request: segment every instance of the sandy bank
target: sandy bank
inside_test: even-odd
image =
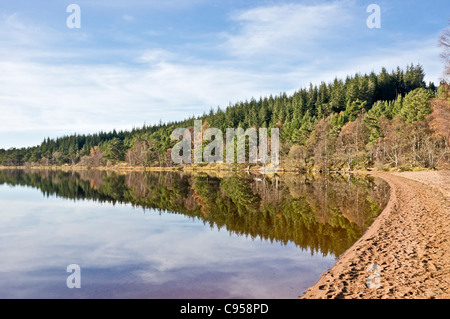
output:
[[[367,172],[370,174],[381,177],[391,185],[391,197],[388,205],[367,231],[336,263],[332,268],[324,273],[318,281],[303,294],[300,298],[441,298],[450,298],[450,171],[429,171],[423,172],[388,173],[384,172]],[[368,284],[368,279],[373,279]]]

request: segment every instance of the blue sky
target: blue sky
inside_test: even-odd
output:
[[[291,93],[300,88],[357,73],[379,72],[383,66],[390,70],[419,62],[424,66],[427,81],[438,82],[443,72],[436,41],[450,18],[450,3],[444,0],[428,1],[363,1],[351,0],[319,1],[169,0],[164,1],[144,0],[54,1],[0,1],[0,148],[38,145],[46,136],[55,137],[75,133],[91,133],[116,129],[129,129],[163,121],[178,120],[239,101],[282,92]],[[366,24],[368,4],[379,4],[381,11],[381,29],[369,29]],[[71,2],[81,7],[81,28],[69,29],[65,23],[69,15],[65,9]]]

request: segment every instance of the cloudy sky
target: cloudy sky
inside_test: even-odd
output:
[[[45,138],[77,133],[91,133],[116,129],[129,129],[163,121],[178,120],[239,101],[282,92],[292,93],[299,88],[355,73],[379,72],[383,66],[390,70],[410,64],[422,64],[426,73],[426,80],[438,83],[443,71],[436,41],[449,20],[450,4],[447,0],[420,1],[412,0],[390,1],[325,0],[296,1],[238,0],[127,0],[70,1],[54,0],[1,0],[0,8],[0,148],[20,147],[37,145]],[[381,29],[367,28],[367,6],[373,2],[381,7]],[[67,19],[71,14],[65,10],[72,2],[81,8],[81,28],[67,28]]]

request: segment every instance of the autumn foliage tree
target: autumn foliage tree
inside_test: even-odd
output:
[[[328,170],[330,163],[330,157],[333,151],[332,149],[334,145],[333,137],[331,133],[331,126],[328,120],[322,119],[318,121],[314,131],[306,142],[308,148],[311,149],[314,157],[314,164],[318,170]]]
[[[430,127],[434,137],[441,140],[442,145],[439,152],[437,162],[450,169],[449,161],[450,163],[450,102],[446,99],[435,99],[432,101],[433,111],[429,117],[430,123]]]
[[[352,169],[354,164],[354,160],[358,158],[361,160],[365,153],[365,146],[368,140],[368,132],[366,127],[363,121],[364,116],[364,112],[361,112],[359,116],[353,121],[349,122],[343,126],[340,132],[336,142],[336,150],[342,160],[348,165],[348,169]]]

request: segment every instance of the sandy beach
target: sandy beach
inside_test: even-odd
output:
[[[393,173],[387,172],[358,172],[381,177],[391,185],[390,201],[383,211],[366,232],[353,246],[342,255],[331,269],[323,273],[317,283],[308,289],[300,298],[309,299],[328,298],[375,299],[379,298],[400,299],[420,299],[429,298],[446,299],[450,298],[450,171],[432,171]]]

